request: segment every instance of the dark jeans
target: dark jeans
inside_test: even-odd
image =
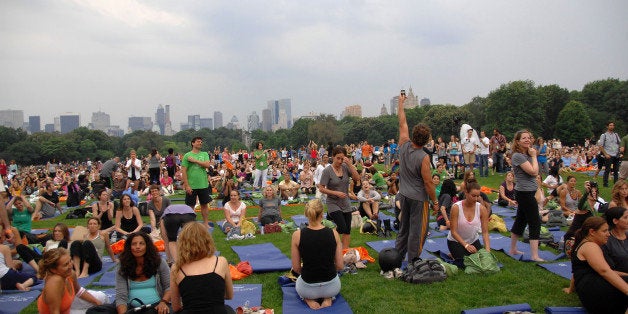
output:
[[[504,154],[500,152],[497,152],[493,153],[493,165],[496,171],[496,172],[501,173],[503,172],[504,164]]]
[[[610,158],[605,158],[605,168],[603,176],[603,182],[604,186],[608,186],[609,176],[609,174],[611,170],[611,166],[612,164],[613,179],[615,183],[618,179],[618,172],[620,165],[621,161],[619,157],[615,156],[611,156]]]
[[[488,177],[489,170],[488,167],[488,154],[479,154],[478,157],[479,172],[480,177]]]

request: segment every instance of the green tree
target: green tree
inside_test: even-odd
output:
[[[486,122],[486,118],[484,114],[485,110],[486,102],[486,98],[480,97],[481,96],[476,96],[468,103],[462,106],[461,108],[467,110],[470,114],[470,115],[466,123],[479,130],[483,129]]]
[[[577,101],[570,101],[563,108],[558,115],[556,123],[556,130],[555,137],[560,139],[562,143],[570,145],[583,143],[582,142],[584,138],[590,137],[591,133],[591,121],[586,111],[585,105]]]
[[[293,147],[299,147],[303,145],[307,145],[309,142],[308,134],[308,130],[309,126],[315,120],[304,118],[302,118],[295,121],[292,128],[290,130],[290,137],[293,141]]]
[[[555,132],[555,127],[559,112],[560,112],[570,99],[569,91],[554,84],[553,85],[539,86],[537,89],[541,106],[545,113],[544,116],[544,121],[540,123],[541,130],[539,130],[541,135],[546,138],[551,138]]]
[[[587,107],[587,111],[591,120],[593,131],[596,135],[604,132],[608,121],[615,120],[618,118],[613,110],[617,109],[621,110],[621,108],[616,108],[617,102],[608,100],[613,99],[617,99],[613,97],[613,91],[617,91],[616,87],[622,83],[619,79],[609,78],[605,80],[600,80],[588,83],[583,87],[580,99]],[[624,108],[623,111],[625,113],[626,102],[618,105]]]
[[[466,108],[459,107],[452,105],[433,105],[426,114],[422,122],[428,125],[432,130],[432,136],[436,139],[439,135],[445,139],[449,139],[450,135],[459,136],[460,128],[463,123],[467,123],[470,119],[472,115]],[[413,127],[409,125],[410,128]]]
[[[308,130],[308,137],[315,142],[320,145],[326,145],[327,142],[338,143],[344,138],[340,131],[337,121],[333,115],[321,115],[314,120],[314,122],[309,125]]]
[[[533,81],[527,80],[525,81],[514,81],[507,84],[503,84],[497,89],[490,92],[487,98],[485,114],[487,125],[485,129],[489,129],[498,128],[508,138],[512,138],[515,132],[522,129],[530,129],[535,135],[542,127],[539,122],[543,120],[543,111],[540,105],[540,100]]]

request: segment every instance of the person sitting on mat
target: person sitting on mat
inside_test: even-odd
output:
[[[379,218],[379,204],[381,199],[381,195],[376,191],[372,187],[368,180],[362,181],[362,186],[361,190],[357,194],[357,198],[360,203],[361,215],[364,211],[364,213],[369,219],[376,220]]]
[[[447,244],[456,265],[462,268],[464,267],[464,257],[475,253],[482,248],[478,234],[480,229],[483,238],[486,250],[490,252],[490,243],[488,229],[488,220],[489,216],[488,211],[482,203],[479,184],[474,181],[469,181],[465,186],[465,199],[457,202],[451,206],[450,231],[447,237]]]
[[[293,233],[291,244],[292,271],[299,274],[295,287],[298,294],[311,309],[318,309],[332,306],[332,299],[340,292],[341,282],[336,272],[344,268],[341,240],[335,229],[330,229],[322,225],[323,213],[323,203],[318,199],[312,199],[305,205],[305,215],[308,219],[308,226]]]
[[[31,286],[35,283],[37,279],[34,275],[23,273],[17,270],[18,266],[13,259],[10,248],[6,245],[0,244],[0,285],[3,290],[14,290],[29,291]],[[0,226],[0,243],[4,243],[5,238],[3,226]]]
[[[259,201],[260,211],[259,209],[258,219],[259,223],[263,226],[270,223],[274,223],[281,222],[281,201],[276,195],[272,186],[268,186],[264,188],[264,197]]]
[[[243,222],[246,218],[246,204],[240,200],[239,192],[236,190],[231,190],[230,195],[230,199],[224,206],[224,213],[226,221],[222,226],[223,232],[228,233],[235,228],[241,228]]]
[[[186,223],[178,237],[177,243],[179,247],[178,256],[172,268],[170,280],[172,308],[175,312],[187,314],[198,313],[236,313],[232,308],[224,303],[224,299],[232,299],[234,295],[232,278],[227,260],[221,256],[215,256],[216,247],[212,237],[204,225],[197,223]]]
[[[101,223],[98,218],[93,217],[88,219],[87,224],[87,234],[84,235],[83,239],[72,241],[70,248],[70,254],[72,258],[75,272],[78,276],[78,278],[83,278],[89,275],[97,272],[102,269],[102,257],[104,250],[107,250],[113,262],[117,261],[114,254],[109,241],[108,232],[100,230]]]

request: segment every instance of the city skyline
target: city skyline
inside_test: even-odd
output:
[[[160,104],[171,106],[171,117],[175,131],[190,114],[210,119],[215,111],[222,111],[225,126],[235,114],[242,125],[254,110],[261,118],[268,99],[292,99],[292,116],[304,116],[312,111],[339,116],[346,105],[361,104],[363,116],[377,116],[384,103],[390,113],[390,98],[411,87],[418,99],[429,98],[433,104],[462,105],[511,81],[532,80],[538,85],[556,84],[569,90],[581,90],[585,83],[610,78],[628,79],[628,39],[626,35],[628,2],[604,0],[592,2],[552,1],[501,2],[485,1],[427,2],[405,1],[381,2],[338,2],[334,1],[300,2],[160,2],[137,0],[96,1],[92,0],[50,1],[0,1],[0,40],[3,44],[0,56],[0,109],[24,110],[24,116],[40,116],[42,127],[55,122],[50,118],[66,112],[79,113],[82,125],[89,120],[92,112],[102,111],[110,114],[111,123],[124,129],[130,116],[155,118],[153,109]]]

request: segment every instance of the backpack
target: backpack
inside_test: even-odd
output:
[[[446,271],[444,267],[437,260],[433,259],[427,259],[425,260],[418,258],[409,263],[407,267],[402,274],[400,278],[404,281],[417,284],[420,283],[430,283],[444,281],[447,277]]]
[[[85,218],[86,213],[87,215],[88,209],[86,208],[77,208],[67,214],[66,219],[76,219]]]
[[[567,221],[563,214],[561,210],[550,210],[548,220],[546,224],[549,227],[560,226],[558,227],[567,226]]]
[[[489,252],[484,249],[477,250],[479,251],[468,256],[464,256],[465,274],[472,274],[476,273],[487,274],[495,273],[500,271],[497,258],[493,254],[492,252]]]

